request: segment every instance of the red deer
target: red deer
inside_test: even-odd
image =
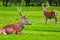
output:
[[[57,11],[53,10],[55,11],[51,11],[49,13],[47,10],[48,7],[44,6],[44,4],[42,4],[42,8],[43,8],[44,15],[46,18],[46,22],[45,22],[46,24],[49,18],[51,22],[52,17],[53,18],[55,19],[55,23],[57,23]]]
[[[20,34],[24,28],[24,25],[31,25],[31,22],[27,20],[27,17],[22,15],[19,8],[17,7],[18,12],[22,18],[22,19],[19,23],[15,24],[12,24],[4,26],[2,30],[1,29],[0,34]]]

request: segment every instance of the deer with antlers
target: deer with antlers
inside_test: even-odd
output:
[[[52,17],[53,18],[55,19],[55,23],[57,23],[57,11],[54,10],[49,12],[47,10],[48,7],[44,6],[44,4],[42,4],[43,11],[46,18],[46,22],[45,22],[46,24],[49,18],[51,22]]]
[[[0,30],[0,34],[20,34],[24,28],[24,25],[31,25],[31,22],[27,20],[27,17],[22,15],[22,13],[21,13],[19,8],[17,7],[18,12],[20,15],[22,19],[19,23],[15,24],[12,24],[4,26],[2,30]]]

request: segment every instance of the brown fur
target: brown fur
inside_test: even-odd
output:
[[[11,24],[4,26],[2,30],[1,29],[0,34],[20,34],[24,28],[24,25],[31,25],[31,22],[27,20],[27,17],[22,15],[19,9],[20,8],[17,8],[20,15],[22,19],[18,24]]]
[[[21,31],[21,30],[18,25],[14,24],[11,24],[6,26],[2,29],[13,28],[14,31],[15,29],[15,34],[16,34]],[[10,29],[9,31],[11,31]]]
[[[47,23],[47,20],[50,19],[50,22],[53,17],[55,19],[55,23],[57,23],[57,12],[53,11],[49,12],[44,11],[44,14],[46,18],[46,22],[44,23]]]
[[[51,22],[52,17],[53,18],[55,19],[55,23],[57,23],[57,12],[55,10],[53,11],[48,12],[47,9],[49,7],[44,6],[44,4],[42,4],[43,11],[46,18],[46,22],[45,22],[46,24],[49,18]]]

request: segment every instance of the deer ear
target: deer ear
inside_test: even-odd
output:
[[[28,17],[29,16],[25,16],[26,20]]]
[[[27,16],[23,15],[22,17],[23,19],[27,19]]]

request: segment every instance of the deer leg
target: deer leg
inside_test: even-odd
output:
[[[22,32],[18,32],[15,34],[22,34]]]
[[[57,18],[55,16],[55,23],[57,23]]]
[[[8,34],[15,34],[16,32],[17,31],[12,28],[5,28],[5,32]]]
[[[51,24],[51,20],[50,18],[50,22]]]
[[[46,24],[48,20],[48,19],[47,17],[45,23]]]

